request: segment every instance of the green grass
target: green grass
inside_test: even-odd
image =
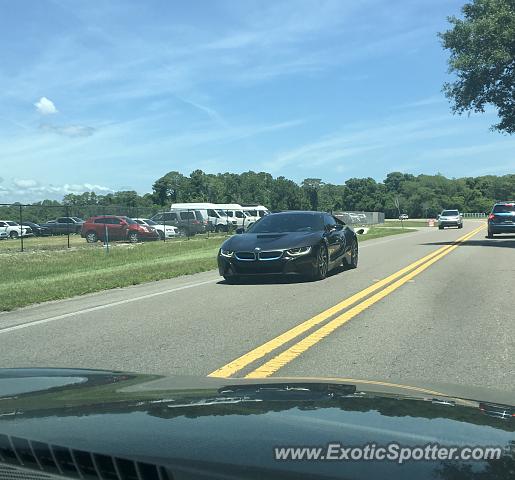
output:
[[[366,235],[358,235],[358,241],[361,242],[372,239],[377,238],[393,235],[395,235],[412,232],[413,230],[398,228],[388,228],[388,229],[380,227],[371,227]]]
[[[27,251],[22,253],[12,249],[15,244],[19,247],[19,242],[8,240],[0,242],[0,310],[5,311],[36,303],[67,298],[78,295],[109,289],[196,273],[216,268],[216,254],[224,236],[197,236],[189,240],[181,239],[164,242],[152,242],[132,245],[123,243],[113,244],[107,254],[101,244],[89,245],[81,237],[73,236],[72,249],[65,249],[65,237],[52,237],[36,239],[28,239],[26,243]],[[368,234],[359,236],[360,242],[380,237],[410,232],[410,230],[394,229],[383,229],[379,227],[372,227]],[[1,244],[9,242],[7,247]]]
[[[402,227],[402,225],[405,227],[425,227],[429,226],[427,220],[404,220],[401,225],[401,220],[386,220],[385,223],[380,225],[379,228],[384,227]]]

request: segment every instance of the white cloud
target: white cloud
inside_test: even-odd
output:
[[[46,115],[58,113],[58,111],[55,106],[55,105],[51,100],[46,97],[41,97],[39,101],[34,104],[38,112],[42,114],[42,115]]]
[[[39,127],[45,131],[55,133],[59,135],[75,138],[76,137],[87,137],[93,135],[95,131],[95,128],[89,126],[79,125],[73,125],[57,126],[46,124],[44,124]]]
[[[38,186],[38,182],[34,180],[30,179],[22,179],[20,180],[14,180],[13,182],[14,186],[19,188],[26,189],[33,188]]]
[[[0,186],[0,197],[3,203],[13,203],[17,201],[28,202],[39,201],[45,199],[61,200],[63,196],[70,193],[77,194],[93,191],[99,194],[105,194],[114,191],[110,188],[102,185],[88,183],[74,184],[66,183],[61,185],[49,184],[44,184],[32,179],[14,179],[10,185],[4,185]]]

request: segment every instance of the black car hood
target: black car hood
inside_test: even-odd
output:
[[[315,245],[323,237],[323,232],[289,232],[287,233],[266,233],[260,234],[246,233],[235,235],[224,242],[221,248],[234,251],[252,251],[256,248],[260,248],[263,250],[277,250]]]
[[[357,462],[341,464],[328,462],[299,462],[295,464],[273,461],[273,446],[325,445],[336,440],[354,447],[370,442],[380,444],[424,445],[436,441],[443,445],[482,445],[508,447],[515,445],[515,426],[513,417],[500,418],[476,399],[451,397],[431,388],[404,386],[382,382],[330,379],[278,379],[262,380],[174,377],[91,370],[0,369],[0,453],[6,440],[13,445],[23,445],[23,439],[79,451],[165,466],[177,478],[204,478],[199,473],[234,470],[234,478],[277,478],[309,478],[433,478],[442,466],[437,462],[417,462],[400,467],[393,463]],[[486,462],[475,462],[475,468],[487,472],[491,466]],[[515,468],[514,458],[508,457],[506,468]],[[496,398],[502,404],[508,395],[499,394]],[[185,474],[194,470],[194,476]],[[286,474],[293,469],[295,475]]]

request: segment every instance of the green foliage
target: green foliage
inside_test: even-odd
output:
[[[174,170],[155,181],[152,194],[139,195],[133,191],[122,191],[104,195],[86,192],[80,195],[69,194],[64,197],[64,204],[46,200],[22,209],[24,219],[28,221],[41,222],[61,216],[78,216],[84,218],[99,214],[116,214],[137,217],[148,217],[160,210],[168,209],[173,202],[196,202],[262,204],[273,210],[317,209],[323,211],[382,211],[389,217],[395,217],[399,214],[394,201],[399,200],[400,210],[413,218],[435,216],[445,208],[457,208],[464,212],[488,212],[495,201],[515,199],[515,175],[470,177],[450,179],[440,175],[414,175],[397,172],[388,173],[384,182],[377,182],[372,178],[352,178],[339,185],[323,182],[319,179],[309,178],[299,184],[282,176],[274,178],[268,173],[251,171],[242,173],[207,174],[198,169],[187,177]],[[15,204],[9,207],[0,207],[0,218],[19,220],[20,207]]]
[[[486,105],[493,105],[498,112],[501,121],[492,128],[511,134],[515,132],[515,0],[473,0],[462,8],[464,18],[460,19],[453,16],[448,19],[453,28],[439,35],[444,48],[450,50],[449,70],[457,76],[456,81],[444,84],[444,91],[453,104],[453,111],[460,114],[467,111],[484,112]]]

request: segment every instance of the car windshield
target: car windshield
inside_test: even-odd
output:
[[[493,209],[493,213],[515,213],[515,203],[513,204],[501,204],[495,205]]]
[[[13,221],[10,221],[6,222],[9,226],[19,226],[19,224]]]
[[[459,212],[456,210],[444,210],[441,214],[441,216],[455,216],[459,215]]]
[[[128,224],[130,225],[133,224],[137,224],[137,222],[131,218],[129,217],[123,216],[125,217],[119,217],[122,219]]]
[[[321,215],[313,214],[303,214],[293,213],[291,214],[278,214],[265,216],[249,228],[248,232],[253,234],[270,233],[301,232],[309,232],[322,231],[324,228],[323,220]]]
[[[70,217],[77,222],[83,222],[84,220],[78,217]]]
[[[148,219],[145,219],[144,222],[148,225],[157,225],[157,223],[152,220]]]

